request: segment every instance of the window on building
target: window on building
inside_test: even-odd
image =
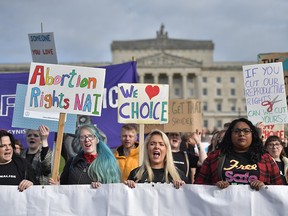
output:
[[[207,83],[207,77],[202,77],[202,81],[205,83]]]
[[[221,77],[217,77],[216,80],[217,83],[221,83]]]
[[[176,97],[180,97],[181,96],[180,93],[181,93],[179,88],[175,88],[174,90],[174,94]]]
[[[208,128],[208,120],[204,120],[203,122],[203,126],[206,128]]]
[[[235,104],[232,104],[231,107],[231,111],[234,112],[236,111],[236,107]]]
[[[202,105],[202,110],[204,111],[208,111],[208,107],[207,102],[203,102]]]
[[[230,77],[230,83],[235,83],[235,77]]]
[[[189,88],[189,95],[191,98],[194,94],[194,89],[193,88]]]
[[[221,89],[217,89],[217,96],[221,96]]]
[[[158,83],[161,84],[168,84],[168,78],[166,74],[160,74],[158,78]]]
[[[202,91],[203,95],[206,95],[204,96],[208,95],[207,88],[203,88]]]
[[[179,84],[183,83],[182,82],[182,76],[179,74],[175,74],[173,78],[173,82]]]
[[[145,74],[144,79],[144,83],[153,83],[154,82],[154,78],[153,78],[152,74]]]
[[[233,87],[231,90],[230,88],[230,94],[231,96],[235,96],[236,95],[236,91]]]
[[[189,83],[193,83],[193,78],[192,74],[188,74],[187,81]]]
[[[217,128],[222,128],[222,120],[217,120],[216,124],[217,126]]]
[[[221,102],[217,102],[217,111],[222,111],[222,103]]]

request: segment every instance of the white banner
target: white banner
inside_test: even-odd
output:
[[[89,216],[127,215],[132,216],[184,216],[219,215],[224,216],[239,215],[252,216],[263,215],[285,215],[288,211],[288,201],[287,197],[288,191],[288,186],[269,186],[258,191],[253,190],[248,186],[231,186],[222,190],[214,186],[192,185],[186,185],[177,190],[172,185],[162,184],[137,184],[135,189],[131,189],[123,184],[106,184],[97,189],[93,189],[88,185],[35,186],[32,187],[23,192],[18,192],[17,186],[0,186],[0,215],[6,216],[19,215],[64,216],[82,215]]]

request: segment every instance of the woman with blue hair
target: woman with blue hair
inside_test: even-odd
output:
[[[110,149],[106,144],[103,139],[98,129],[94,125],[91,124],[87,125],[82,125],[78,130],[76,134],[76,140],[80,145],[82,150],[75,156],[69,159],[66,164],[61,175],[60,180],[60,184],[91,184],[92,188],[97,188],[103,183],[120,183],[120,170],[117,162],[113,154]],[[54,184],[53,180],[51,179],[50,183]]]

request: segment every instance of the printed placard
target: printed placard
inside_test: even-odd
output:
[[[168,107],[169,89],[169,85],[141,84],[128,84],[122,83],[118,85],[118,123],[128,123],[151,124],[163,124],[168,122]]]
[[[278,62],[279,63],[260,64],[243,66],[243,70],[245,93],[247,109],[247,113],[248,119],[254,123],[262,122],[266,125],[273,124],[284,124],[288,122],[287,113],[287,109],[286,96],[282,63]]]
[[[28,35],[30,46],[32,57],[33,62],[46,63],[56,64],[58,63],[57,58],[53,32],[50,32],[46,33],[38,33],[28,34]]]
[[[105,69],[101,68],[95,68],[72,66],[35,63],[31,63],[25,105],[25,112],[30,110],[34,111],[47,112],[78,114],[96,116],[101,116],[102,103],[103,93],[104,91]]]

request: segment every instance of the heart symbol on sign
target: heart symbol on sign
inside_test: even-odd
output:
[[[158,95],[160,91],[159,86],[155,86],[153,87],[152,85],[148,85],[147,87],[146,85],[145,91],[148,96],[150,99],[150,100],[154,97]]]

